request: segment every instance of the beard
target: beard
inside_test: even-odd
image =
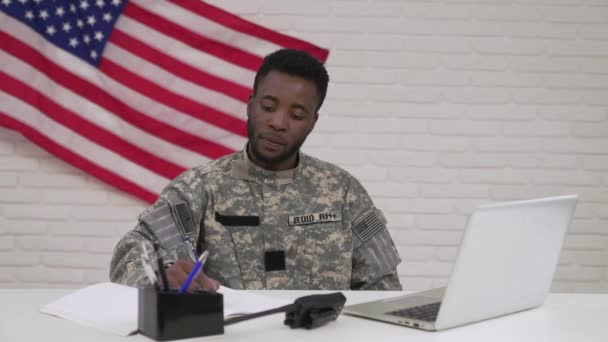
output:
[[[251,119],[251,115],[249,115],[247,120],[248,136],[248,143],[251,148],[246,150],[251,152],[253,159],[264,165],[259,165],[267,169],[271,170],[273,165],[279,164],[284,161],[297,154],[300,148],[306,139],[307,135],[302,138],[301,140],[297,141],[291,146],[288,145],[286,150],[278,155],[273,157],[269,157],[265,156],[260,152],[260,148],[258,144],[260,140],[256,140],[258,133],[255,128],[253,121]],[[297,160],[296,165],[297,167]]]

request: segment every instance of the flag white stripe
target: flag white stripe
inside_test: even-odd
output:
[[[175,59],[206,72],[241,85],[247,87],[252,87],[255,74],[255,72],[233,64],[227,61],[217,57],[192,48],[192,47],[163,34],[130,18],[126,15],[122,15],[117,21],[114,27],[161,51]],[[198,67],[204,65],[204,70]]]
[[[51,80],[45,75],[39,72],[28,64],[0,50],[0,59],[5,62],[3,71],[8,74],[44,94],[52,100],[77,115],[105,129],[152,154],[186,168],[211,160],[204,156],[168,142],[144,131],[119,118],[112,113],[85,99]]]
[[[179,94],[196,102],[201,103],[216,109],[234,117],[244,120],[246,119],[246,103],[228,96],[223,93],[200,86],[170,73],[156,65],[133,54],[112,43],[107,43],[104,53],[104,57],[121,66],[128,68],[133,65],[138,65],[137,74],[142,77],[161,86],[165,87],[174,92],[179,89]]]
[[[129,0],[136,4],[157,15],[182,26],[201,35],[248,52],[256,55],[262,58],[268,54],[281,48],[281,46],[254,36],[248,35],[217,23],[172,3],[166,2],[152,2],[144,0]]]
[[[220,128],[168,107],[149,98],[117,82],[106,75],[98,72],[95,68],[69,53],[57,48],[46,40],[40,38],[38,34],[29,27],[10,17],[0,11],[0,20],[5,19],[2,26],[15,37],[19,39],[25,44],[36,50],[44,56],[69,70],[76,75],[99,87],[117,99],[130,98],[129,104],[132,108],[145,115],[178,129],[225,146],[234,150],[240,150],[245,144],[246,138]],[[38,43],[34,46],[30,42]]]
[[[225,146],[232,149],[241,149],[245,142],[245,138],[223,129],[183,113],[167,106],[137,92],[132,89],[117,82],[104,74],[100,74],[100,78],[106,85],[104,89],[110,94],[116,98],[129,98],[128,104],[134,109],[143,114],[180,130]]]
[[[154,193],[160,193],[170,180],[146,169],[115,153],[100,146],[80,135],[50,119],[35,108],[24,102],[0,90],[0,109],[7,115],[31,127],[35,127],[40,132],[56,143],[97,165],[114,173]]]

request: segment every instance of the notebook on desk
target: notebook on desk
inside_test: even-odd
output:
[[[480,206],[469,219],[452,274],[446,287],[416,293],[404,296],[348,306],[342,312],[352,315],[432,331],[441,330],[537,307],[542,304],[550,288],[564,239],[575,208],[578,195],[565,196],[499,203]]]

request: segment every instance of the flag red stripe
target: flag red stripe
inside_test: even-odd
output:
[[[148,45],[126,33],[116,28],[112,32],[109,41],[134,54],[186,80],[206,88],[215,90],[242,102],[246,102],[251,92],[251,89],[193,67],[174,58]]]
[[[117,188],[133,195],[149,203],[154,203],[158,197],[158,195],[118,175],[88,160],[56,143],[52,140],[35,129],[1,112],[0,113],[0,125],[19,132],[27,138],[50,153],[62,159],[75,167],[80,169]]]
[[[105,74],[126,86],[136,91],[170,107],[176,110],[207,122],[230,132],[243,136],[247,136],[245,121],[221,112],[215,109],[182,96],[170,91],[166,88],[148,80],[115,63],[108,59],[103,58],[98,67]]]
[[[108,94],[104,90],[73,74],[66,69],[54,63],[35,50],[18,40],[0,31],[0,39],[3,43],[0,48],[28,63],[58,83],[92,102],[97,104],[135,126],[174,144],[214,159],[233,152],[231,149],[208,140],[177,129],[145,115],[132,108]]]
[[[9,94],[20,99],[24,102],[39,110],[43,114],[60,124],[81,135],[86,131],[86,138],[132,161],[137,164],[154,172],[166,178],[171,179],[183,172],[185,168],[164,160],[140,148],[104,129],[90,122],[58,104],[47,97],[46,95],[16,79],[0,71],[0,89]]]
[[[170,0],[171,2],[197,14],[224,26],[251,36],[254,36],[264,40],[272,42],[280,46],[295,49],[304,50],[323,62],[327,60],[329,50],[318,47],[305,41],[284,35],[253,23],[202,1],[178,0]]]
[[[123,14],[168,36],[178,41],[180,41],[198,50],[225,60],[249,70],[256,71],[262,65],[262,58],[250,53],[200,35],[151,12],[133,3],[129,2],[124,7]]]

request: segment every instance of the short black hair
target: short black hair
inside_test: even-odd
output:
[[[325,98],[328,86],[329,78],[327,71],[322,62],[317,59],[308,53],[304,51],[292,49],[280,49],[268,55],[264,58],[262,66],[258,70],[255,77],[253,88],[253,94],[256,94],[258,85],[261,79],[267,75],[270,71],[274,70],[294,76],[300,77],[315,83],[319,97],[319,103],[316,110],[318,111],[322,104]]]

